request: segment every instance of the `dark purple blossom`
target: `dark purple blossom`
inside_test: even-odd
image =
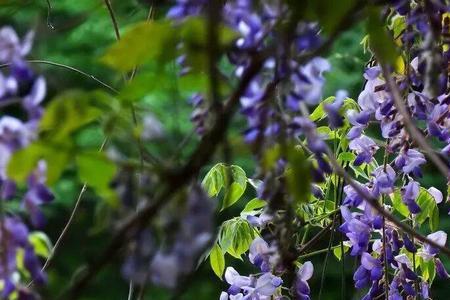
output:
[[[421,210],[419,206],[416,201],[417,198],[419,194],[420,185],[416,182],[417,181],[411,180],[406,186],[402,188],[402,200],[407,206],[409,210],[412,214],[418,214]]]
[[[324,105],[324,108],[328,115],[329,124],[331,128],[335,129],[341,127],[343,124],[343,118],[339,112],[341,108],[344,103],[344,99],[347,98],[348,94],[347,92],[343,90],[339,90],[336,94],[336,96],[333,103]]]
[[[381,166],[376,169],[375,170],[372,175],[373,175],[374,179],[374,193],[376,194],[380,193],[381,194],[389,194],[393,192],[395,179],[396,179],[395,171],[393,169],[390,165],[386,165],[386,167]]]
[[[352,140],[349,144],[349,148],[354,151],[356,152],[357,156],[354,162],[355,167],[356,166],[360,165],[363,163],[370,163],[372,160],[373,156],[375,153],[379,148],[372,139],[364,135],[361,135],[361,136]]]
[[[312,277],[314,270],[313,264],[309,261],[307,261],[301,266],[297,272],[297,277],[295,283],[295,290],[297,298],[297,299],[304,300],[309,300],[310,298],[310,288],[307,281]]]
[[[447,279],[450,278],[450,276],[446,270],[445,267],[442,262],[439,258],[435,258],[436,273],[437,273],[439,277],[443,279]]]

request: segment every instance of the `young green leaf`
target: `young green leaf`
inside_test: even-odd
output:
[[[245,213],[245,212],[249,212],[253,211],[257,209],[259,209],[267,205],[267,202],[263,200],[256,198],[253,199],[247,203],[245,207],[242,212]]]
[[[212,269],[217,276],[221,279],[222,279],[222,275],[224,271],[225,267],[225,259],[224,254],[222,250],[218,244],[216,243],[213,247],[210,253],[209,260],[210,258],[210,264]]]
[[[50,250],[52,246],[51,242],[47,235],[44,232],[36,231],[34,232],[33,232],[28,236],[28,240],[33,247],[34,250],[36,254],[44,258],[48,258],[50,254]]]
[[[155,62],[162,63],[167,61],[175,57],[177,38],[178,33],[175,27],[167,21],[146,21],[134,25],[129,31],[122,36],[122,38],[110,47],[102,58],[101,61],[115,70],[122,72],[126,72],[130,71],[135,67],[139,66],[151,60]]]
[[[92,187],[100,196],[104,197],[111,204],[115,204],[115,195],[110,185],[116,173],[116,165],[107,158],[104,154],[97,152],[80,153],[76,158],[76,162],[77,164],[79,177],[82,182],[86,182],[88,186]]]

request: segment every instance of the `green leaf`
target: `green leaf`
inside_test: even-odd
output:
[[[47,183],[50,185],[54,184],[60,177],[66,166],[69,160],[70,154],[70,145],[59,145],[59,146],[37,142],[36,142],[16,152],[15,152],[8,162],[7,171],[8,177],[19,183],[25,183],[28,177],[35,169],[40,160],[45,160],[47,162]]]
[[[213,167],[208,172],[205,176],[202,182],[202,185],[205,190],[209,196],[210,197],[214,197],[218,195],[223,187],[224,183],[224,179],[222,175],[223,172],[222,169],[225,166],[222,164],[218,164]]]
[[[28,240],[33,247],[34,250],[37,255],[42,257],[44,258],[48,258],[50,254],[50,250],[52,249],[52,245],[49,238],[48,237],[44,232],[36,231],[37,232],[33,232],[28,236]]]
[[[139,66],[149,61],[160,62],[165,62],[175,57],[177,40],[177,30],[169,22],[163,21],[146,21],[135,24],[127,33],[122,36],[122,38],[110,47],[101,59],[101,61],[112,68],[121,72],[126,72],[130,71],[135,67]]]
[[[273,146],[264,151],[262,162],[262,163],[264,170],[268,170],[272,169],[275,165],[276,162],[279,158],[281,154],[280,151],[280,146],[281,145],[277,144]]]
[[[335,97],[336,96],[331,96],[322,101],[320,103],[314,110],[310,115],[310,119],[313,121],[318,121],[323,119],[327,117],[327,114],[325,110],[324,109],[324,105],[326,104],[330,104],[334,101]]]
[[[419,264],[420,268],[422,271],[422,276],[425,281],[430,281],[430,283],[434,280],[436,273],[434,261],[432,260],[427,261],[420,257],[419,260]]]
[[[226,252],[236,258],[241,258],[241,255],[245,253],[249,249],[250,245],[254,239],[257,235],[255,230],[250,225],[247,221],[239,217],[237,217],[230,220],[226,221],[222,224],[219,236],[219,244],[221,247],[222,251]]]
[[[217,196],[223,188],[225,190],[223,202],[222,206],[222,210],[232,205],[241,198],[246,189],[247,183],[247,178],[244,170],[240,167],[235,165],[227,166],[223,163],[219,163],[214,166],[205,176],[202,182],[202,185],[210,197]]]
[[[230,174],[225,173],[226,182],[230,181],[228,180],[229,176],[231,176],[232,183],[227,190],[227,184],[224,185],[225,189],[225,193],[222,206],[222,210],[232,205],[241,198],[246,189],[247,181],[246,173],[242,168],[238,166],[233,165],[224,170]]]
[[[415,221],[420,225],[424,223],[428,218],[430,230],[434,231],[438,227],[439,223],[439,213],[437,205],[434,198],[425,188],[421,187],[418,197],[416,201],[421,209],[420,213],[416,215]]]
[[[40,130],[46,132],[50,131],[52,140],[66,140],[69,135],[78,129],[95,120],[105,112],[93,105],[93,101],[92,94],[80,91],[68,91],[58,96],[49,103],[40,123]]]
[[[181,37],[184,42],[196,47],[202,47],[207,46],[208,41],[207,38],[207,32],[208,22],[205,18],[199,17],[190,17],[183,23],[180,31]],[[229,27],[225,26],[221,24],[218,29],[218,33],[219,35],[218,40],[219,46],[223,47],[227,46],[238,37],[236,32]]]
[[[151,70],[147,72],[140,73],[132,80],[126,83],[124,87],[120,90],[119,98],[126,102],[134,102],[139,100],[145,96],[152,93],[159,92],[165,92],[169,93],[174,90],[175,86],[174,79],[174,75],[168,71],[160,68],[159,70]]]
[[[369,180],[368,176],[367,175],[364,171],[362,167],[363,166],[355,166],[352,164],[350,164],[351,169],[352,169],[356,176],[357,177],[361,177],[367,180]]]
[[[333,249],[333,253],[338,260],[340,261],[342,258],[342,251],[340,246],[338,247],[337,247]],[[344,255],[347,251],[348,253],[349,247],[344,245],[343,247],[344,251]]]
[[[8,162],[7,170],[7,174],[9,178],[15,181],[20,183],[24,183],[30,174],[36,167],[39,160],[43,158],[43,154],[45,151],[45,146],[38,144],[32,144],[27,147],[15,152]]]
[[[397,15],[396,15],[392,18],[390,27],[393,33],[393,37],[395,38],[399,37],[402,32],[406,29],[406,20],[405,16]]]
[[[355,154],[354,154],[350,152],[343,152],[338,155],[338,161],[342,163],[345,162],[352,162],[354,161],[356,157]]]
[[[429,227],[432,232],[434,232],[438,230],[439,226],[439,210],[437,206],[434,206],[429,216]]]
[[[267,202],[263,200],[256,198],[253,199],[247,203],[245,207],[242,212],[249,212],[253,211],[257,209],[259,209],[267,205]]]
[[[389,195],[391,196],[391,200],[393,204],[393,206],[401,215],[405,217],[409,217],[410,213],[408,207],[402,202],[402,198],[401,193],[398,190],[393,193],[394,194]]]
[[[218,244],[215,244],[212,249],[209,256],[210,260],[210,263],[211,267],[216,275],[221,279],[222,279],[222,275],[224,271],[225,267],[225,259],[224,254],[222,250]]]
[[[86,182],[88,186],[93,188],[100,196],[104,197],[111,204],[115,204],[115,194],[110,187],[110,184],[114,177],[117,170],[116,165],[107,158],[103,153],[97,152],[87,152],[79,154],[76,158],[76,161],[78,169],[78,174],[81,181]]]
[[[182,23],[180,29],[179,27],[182,49],[181,48],[182,53],[186,55],[186,59],[191,69],[191,73],[198,73],[200,74],[207,71],[208,62],[207,57],[208,57],[207,52],[209,50],[207,28],[209,25],[205,18],[197,17],[191,17]],[[221,50],[229,46],[233,40],[237,39],[237,34],[230,28],[220,24],[217,29],[218,36],[219,50]]]
[[[397,53],[395,44],[391,36],[387,31],[385,26],[381,19],[381,15],[379,10],[374,8],[368,8],[367,32],[369,33],[369,47],[374,53],[377,57],[380,63],[385,63],[394,64],[397,57]]]

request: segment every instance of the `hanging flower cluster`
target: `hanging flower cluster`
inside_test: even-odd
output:
[[[22,218],[6,209],[9,201],[22,197],[21,206],[28,213],[32,225],[37,228],[43,227],[45,219],[40,207],[43,204],[50,202],[53,198],[51,191],[46,187],[46,161],[40,161],[36,169],[28,176],[26,192],[22,195],[18,190],[16,183],[8,177],[7,172],[8,163],[13,153],[28,146],[37,136],[38,124],[43,112],[41,105],[46,93],[46,83],[44,78],[34,73],[25,60],[25,57],[31,49],[33,38],[33,33],[28,33],[22,41],[10,26],[0,28],[0,63],[8,65],[6,72],[0,74],[0,108],[4,110],[7,106],[19,104],[25,113],[24,119],[15,116],[3,114],[0,118],[0,199],[1,203],[0,230],[0,281],[3,287],[1,294],[2,299],[6,299],[14,293],[20,299],[35,299],[25,281],[33,281],[38,284],[43,284],[46,280],[45,274],[41,270],[41,264],[29,239],[30,230]],[[19,267],[22,262],[25,269]],[[25,270],[29,275],[23,275]]]

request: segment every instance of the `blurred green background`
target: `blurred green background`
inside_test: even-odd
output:
[[[23,36],[29,29],[36,32],[35,46],[30,58],[46,60],[73,66],[116,87],[122,86],[122,75],[111,72],[97,60],[108,45],[114,42],[115,37],[108,11],[101,0],[59,0],[51,1],[52,9],[49,13],[46,0],[0,0],[0,25],[11,25]],[[110,231],[106,229],[97,234],[90,229],[97,224],[94,213],[99,199],[89,190],[84,198],[79,212],[49,272],[49,286],[42,291],[44,299],[50,299],[61,291],[80,270],[82,263],[94,258],[107,242]],[[340,37],[328,52],[328,57],[333,67],[331,72],[327,74],[327,83],[324,97],[332,96],[337,89],[346,89],[355,100],[363,85],[362,73],[369,55],[364,53],[360,42],[364,35],[364,24],[359,24]],[[152,111],[164,125],[169,140],[166,145],[154,147],[155,155],[164,157],[165,151],[171,148],[192,130],[189,118],[191,107],[184,98],[172,95],[163,94],[149,96],[145,99]],[[48,223],[44,231],[55,241],[68,218],[81,185],[69,169],[62,180],[53,188],[57,196],[55,202],[45,208],[48,219]],[[120,269],[120,259],[114,265],[107,268],[92,282],[82,299],[126,299],[128,292],[128,283],[121,278]],[[100,87],[95,81],[65,69],[36,63],[33,69],[45,75],[49,86],[48,99],[66,89],[79,89],[92,90]],[[226,289],[227,285],[218,280],[205,262],[187,287],[188,289],[182,299],[218,299],[221,290]],[[126,0],[117,0],[112,2],[122,31],[131,23],[145,19],[148,14],[150,1]],[[240,133],[244,128],[244,121],[239,116],[229,137],[233,154],[233,163],[240,165],[246,170],[248,175],[252,175],[252,161],[248,151],[243,146]],[[338,261],[330,254],[322,295],[322,299],[338,299],[341,294],[341,267]],[[321,275],[325,254],[312,258],[315,268],[315,274],[310,283],[313,299],[317,299],[321,281]],[[354,261],[346,257],[346,299],[352,299],[358,296],[353,289],[352,273],[355,267]],[[427,176],[422,180],[426,186],[434,185],[443,189],[445,184],[433,170],[427,170]],[[80,138],[92,145],[99,145],[102,138],[98,131],[92,129],[85,132]],[[167,291],[150,287],[146,292],[146,299],[169,299]],[[445,282],[436,281],[433,291],[436,299],[447,299],[445,292],[449,290]],[[221,213],[220,219],[225,220],[237,215],[246,202],[241,200],[239,204]],[[254,271],[248,264],[227,258],[227,264],[238,265],[243,274]],[[157,18],[163,16],[168,6],[160,3],[153,9]],[[441,212],[441,226],[448,229],[450,224],[446,212]],[[321,249],[326,248],[328,241],[328,237],[315,247]],[[195,139],[186,145],[185,154],[194,143]],[[218,156],[215,160],[219,161],[223,158]]]

